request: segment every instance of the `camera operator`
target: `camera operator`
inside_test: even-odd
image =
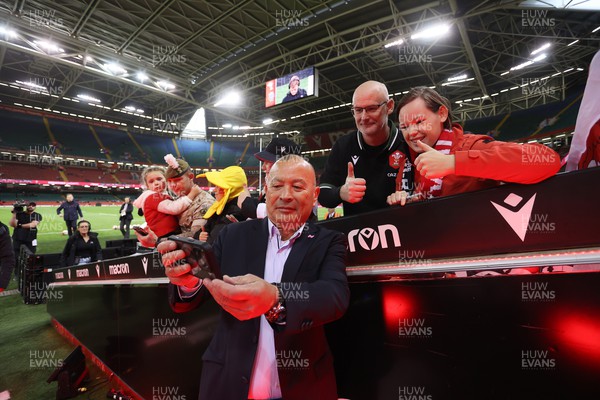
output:
[[[12,211],[13,216],[9,223],[14,229],[12,239],[13,237],[13,248],[16,256],[18,257],[20,250],[20,246],[24,244],[30,249],[32,253],[36,253],[37,243],[37,227],[42,220],[42,217],[39,213],[35,212],[36,204],[35,202],[30,202],[24,212],[22,204],[15,204]]]

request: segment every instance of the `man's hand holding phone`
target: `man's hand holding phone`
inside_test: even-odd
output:
[[[191,266],[186,262],[185,258],[186,256],[184,251],[179,249],[177,242],[171,240],[161,241],[157,247],[157,249],[162,256],[161,259],[165,269],[165,273],[172,284],[189,288],[194,288],[198,286],[200,279],[191,274]]]

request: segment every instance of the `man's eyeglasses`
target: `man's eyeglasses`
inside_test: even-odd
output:
[[[378,111],[379,108],[383,105],[387,103],[387,101],[385,101],[377,105],[373,105],[365,107],[351,107],[351,111],[353,115],[360,115],[364,112],[363,111],[367,113],[368,114],[372,114]]]

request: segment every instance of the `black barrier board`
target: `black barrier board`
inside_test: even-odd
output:
[[[348,266],[388,263],[398,263],[404,260],[419,260],[539,251],[546,250],[589,247],[600,243],[600,208],[592,200],[600,197],[600,167],[558,175],[541,183],[530,185],[507,184],[495,188],[393,207],[354,216],[335,219],[322,222],[322,226],[346,233],[348,244]]]
[[[114,259],[64,268],[54,269],[49,273],[53,282],[69,282],[103,280],[153,278],[160,278],[165,277],[164,268],[160,260],[160,255],[157,251],[152,253],[136,254],[131,256]]]

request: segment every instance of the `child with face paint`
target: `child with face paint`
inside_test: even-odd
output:
[[[404,204],[410,199],[422,199],[445,196],[497,186],[503,182],[512,182],[526,184],[536,183],[555,175],[560,168],[560,158],[556,152],[542,144],[522,144],[496,141],[487,135],[464,134],[460,124],[452,123],[450,105],[449,101],[434,90],[427,87],[415,87],[401,99],[398,106],[399,114],[399,127],[409,147],[410,157],[414,166],[414,189],[412,193],[398,191],[387,197],[387,204]]]

